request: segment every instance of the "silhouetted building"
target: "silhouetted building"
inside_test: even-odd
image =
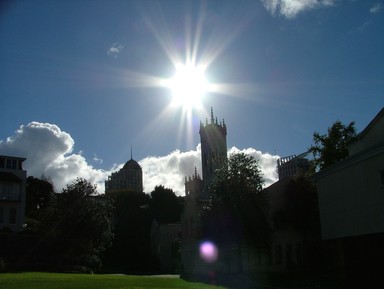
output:
[[[381,264],[384,256],[384,147],[384,107],[359,135],[357,140],[349,146],[349,157],[319,172],[316,176],[316,186],[318,191],[322,233],[322,239],[333,241],[340,250],[338,252],[347,273],[349,282],[348,288],[356,288],[371,287],[367,283],[382,277],[382,269]]]
[[[111,193],[127,191],[138,192],[143,192],[143,175],[141,166],[134,160],[133,160],[131,155],[131,159],[125,163],[125,165],[117,172],[112,173],[112,175],[108,177],[108,179],[105,183],[105,193],[107,194]]]
[[[180,223],[160,223],[154,219],[152,223],[151,230],[151,249],[152,253],[157,259],[159,263],[159,268],[161,272],[166,273],[174,273],[178,272],[179,268],[180,256]]]
[[[196,196],[197,195],[202,193],[203,192],[204,184],[199,174],[197,174],[197,169],[195,166],[195,171],[193,176],[185,177],[185,196],[194,195]]]
[[[308,171],[310,167],[310,163],[308,159],[304,158],[308,155],[308,152],[295,156],[297,155],[286,156],[288,157],[283,157],[277,160],[278,175],[279,179],[280,180],[286,177],[292,177],[297,175]]]
[[[213,109],[211,107],[211,118],[209,124],[207,119],[205,126],[201,121],[200,126],[201,153],[202,169],[202,173],[204,185],[204,190],[207,190],[214,178],[215,170],[221,167],[223,163],[227,160],[227,145],[226,140],[227,130],[226,125],[224,120],[218,124],[217,116],[215,120],[213,113]]]
[[[18,157],[0,155],[0,229],[8,228],[13,231],[16,232],[20,231],[23,227],[25,220],[26,183],[26,172],[22,167],[22,163],[27,159]]]

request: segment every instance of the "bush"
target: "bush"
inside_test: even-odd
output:
[[[1,257],[0,259],[0,273],[6,272],[5,271],[5,262]]]

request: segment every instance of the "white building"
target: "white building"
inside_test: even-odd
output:
[[[127,191],[138,192],[143,192],[143,175],[141,166],[132,158],[124,164],[123,168],[109,176],[107,181],[105,181],[105,194]]]
[[[8,228],[14,232],[18,232],[22,229],[25,222],[25,212],[26,190],[26,171],[22,169],[22,164],[25,158],[0,155],[0,229]]]

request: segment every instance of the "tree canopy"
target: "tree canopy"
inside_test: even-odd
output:
[[[270,240],[270,227],[267,218],[267,202],[266,197],[262,190],[264,182],[258,162],[258,161],[251,156],[243,153],[238,153],[230,156],[227,162],[221,168],[216,171],[214,180],[210,188],[210,192],[213,197],[211,206],[205,210],[203,217],[203,234],[208,237],[215,239],[219,242],[235,243],[242,242],[250,242],[260,247],[267,247]]]
[[[172,189],[166,188],[161,185],[155,187],[151,193],[151,197],[150,206],[155,219],[161,223],[165,223],[180,222],[180,215],[182,211],[182,204],[180,200],[173,191]]]
[[[47,220],[48,230],[48,235],[55,245],[57,257],[62,263],[70,266],[77,265],[81,265],[89,267],[93,269],[98,269],[101,265],[98,255],[110,245],[113,238],[112,227],[112,211],[113,209],[111,201],[106,197],[97,195],[96,187],[84,179],[78,178],[72,183],[66,186],[59,195],[57,194],[49,220]]]
[[[41,212],[48,206],[51,199],[54,194],[54,187],[52,183],[48,179],[44,178],[39,179],[32,176],[29,176],[26,181],[26,201],[25,214],[27,218],[39,219]]]
[[[346,125],[342,124],[340,121],[336,121],[330,128],[329,126],[327,133],[322,135],[317,132],[313,133],[313,143],[308,150],[313,154],[314,158],[314,166],[316,170],[321,170],[335,163],[348,157],[348,146],[356,140],[357,136],[355,127],[355,123],[353,121]]]

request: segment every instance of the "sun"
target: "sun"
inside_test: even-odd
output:
[[[173,77],[169,79],[167,85],[171,91],[172,95],[172,105],[175,106],[182,107],[185,109],[200,108],[202,99],[209,89],[209,84],[205,76],[205,69],[201,66],[196,65],[190,64],[180,64],[176,65],[175,69],[175,73]]]

